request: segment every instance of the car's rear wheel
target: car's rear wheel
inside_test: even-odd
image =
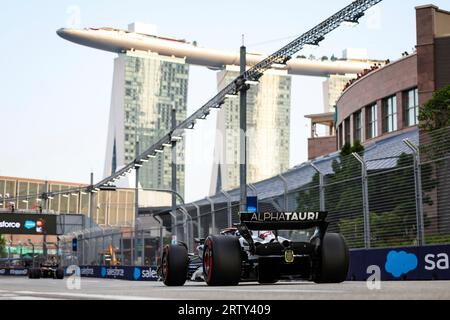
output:
[[[179,245],[167,245],[164,249],[162,259],[162,271],[163,281],[165,285],[170,286],[182,286],[186,282],[187,278],[188,268],[189,262],[188,253],[186,247]]]
[[[29,271],[29,278],[32,279],[37,279],[41,278],[42,274],[41,276],[41,270],[38,268],[31,268]]]
[[[59,268],[57,269],[56,269],[55,273],[56,279],[64,279],[64,270],[63,268]]]
[[[231,286],[239,284],[241,273],[241,249],[238,237],[228,236],[209,236],[205,242],[203,256],[203,269],[206,283],[211,286]]]
[[[349,251],[345,241],[342,235],[335,233],[326,233],[323,239],[323,242],[320,249],[318,262],[315,268],[314,282],[319,283],[340,283],[345,281],[347,277],[349,265]]]
[[[274,284],[278,282],[279,280],[277,278],[265,276],[261,277],[261,275],[258,279],[259,284],[266,285],[270,284]]]

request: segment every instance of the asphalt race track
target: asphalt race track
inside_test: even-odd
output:
[[[314,300],[321,299],[329,300],[338,299],[350,300],[359,299],[399,299],[403,300],[426,299],[443,299],[450,300],[450,281],[394,282],[381,282],[381,290],[369,290],[364,282],[346,282],[342,284],[330,284],[319,285],[308,282],[280,282],[275,285],[259,285],[255,283],[243,283],[236,287],[209,287],[202,283],[194,283],[188,282],[184,287],[166,287],[160,282],[137,282],[118,280],[94,279],[81,278],[81,290],[68,290],[67,285],[67,280],[40,279],[36,280],[23,277],[0,277],[0,300],[24,300],[73,299],[80,300],[89,299],[130,300],[142,299],[155,300],[245,300],[299,300],[310,299]]]

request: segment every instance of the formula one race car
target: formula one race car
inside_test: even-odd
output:
[[[60,268],[58,263],[47,261],[48,262],[41,263],[39,268],[30,268],[28,274],[29,278],[32,279],[46,278],[63,279],[64,277],[64,268]]]
[[[199,254],[202,258],[202,276],[208,285],[215,286],[223,286],[236,285],[240,282],[247,281],[257,281],[261,284],[273,284],[280,280],[307,280],[319,283],[340,283],[346,280],[349,264],[349,251],[344,239],[340,234],[326,232],[328,225],[326,221],[327,212],[267,212],[263,213],[240,213],[241,222],[236,228],[226,229],[219,235],[209,236],[198,248]],[[169,286],[179,286],[184,284],[187,279],[193,279],[188,275],[193,268],[192,255],[188,254],[186,245],[178,244],[165,246],[162,257],[161,273],[164,283]]]

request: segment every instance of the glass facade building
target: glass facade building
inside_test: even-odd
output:
[[[289,168],[291,78],[285,71],[269,70],[260,80],[259,85],[251,87],[247,94],[247,181],[251,183],[263,180],[285,171]],[[240,159],[240,137],[239,96],[227,99],[218,114],[217,123],[217,131],[215,147],[215,156],[212,175],[210,193],[214,194],[218,191],[231,189],[239,185],[240,173],[239,169]],[[234,67],[228,67],[217,74],[218,89],[221,90],[239,75],[239,71]]]
[[[118,168],[132,161],[136,156],[136,142],[139,141],[140,153],[156,142],[171,129],[171,115],[172,109],[176,109],[176,119],[178,124],[186,118],[187,98],[189,67],[183,59],[161,56],[157,54],[148,52],[129,51],[118,56],[115,60],[112,96],[105,168],[105,176],[112,174]],[[171,189],[171,152],[165,152],[156,158],[144,164],[139,171],[139,180],[142,188]],[[184,160],[184,141],[179,141],[177,145],[177,190],[184,195],[184,179],[185,175]]]

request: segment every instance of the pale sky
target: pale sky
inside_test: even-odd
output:
[[[56,35],[57,28],[75,25],[79,27],[112,27],[126,29],[129,23],[139,21],[156,25],[160,35],[175,37],[198,42],[201,46],[229,51],[238,50],[244,33],[248,51],[270,54],[351,2],[344,0],[326,0],[318,1],[288,0],[278,3],[266,0],[230,0],[226,1],[196,0],[169,0],[163,1],[143,0],[111,1],[63,0],[23,1],[3,0],[0,12],[0,175],[88,183],[89,173],[93,170],[96,182],[102,177],[104,162],[112,82],[113,60],[116,55],[67,42]],[[371,58],[396,60],[405,50],[410,52],[415,45],[415,6],[428,3],[415,0],[384,0],[367,14],[356,28],[342,27],[328,35],[319,49],[302,51],[298,54],[322,56],[341,55],[345,48],[367,48]],[[307,160],[307,138],[310,132],[304,115],[323,112],[322,86],[323,78],[293,76],[291,115],[291,167]],[[212,143],[206,145],[203,140],[214,133],[216,123],[213,115],[186,136],[186,201],[192,201],[205,197],[209,191],[213,151]],[[188,114],[192,113],[216,93],[216,73],[203,67],[192,66],[190,70],[188,105]],[[433,4],[449,11],[448,0],[435,0]]]

